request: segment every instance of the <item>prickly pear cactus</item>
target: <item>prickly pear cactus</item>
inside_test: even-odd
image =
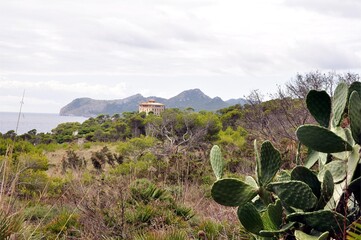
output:
[[[342,225],[343,227],[345,223],[349,225],[347,218],[344,216],[336,212],[328,210],[321,210],[319,211],[299,213],[294,213],[287,216],[287,220],[295,222],[299,222],[307,225],[313,228],[318,231],[323,232],[327,231],[334,232],[338,233],[343,231]]]
[[[293,232],[296,239],[304,240],[337,238],[338,234],[345,231],[344,226],[348,226],[355,214],[360,214],[361,170],[360,146],[361,142],[361,83],[355,82],[349,87],[344,83],[339,84],[336,89],[331,104],[331,98],[325,91],[310,91],[306,100],[307,107],[315,119],[321,125],[303,125],[298,128],[296,134],[300,142],[309,149],[309,155],[304,166],[297,166],[291,171],[280,171],[281,161],[281,156],[278,150],[268,141],[263,142],[259,152],[257,142],[254,142],[256,169],[255,178],[249,176],[245,177],[245,181],[229,178],[223,178],[223,171],[224,165],[219,146],[213,146],[211,153],[211,164],[217,180],[212,187],[211,194],[215,201],[226,206],[238,207],[238,218],[246,230],[253,234],[258,239],[279,239],[286,233]],[[309,170],[318,162],[319,171]]]
[[[296,230],[295,233],[296,240],[326,240],[328,238],[329,234],[329,232],[325,232],[320,235],[310,235],[298,230]]]
[[[222,179],[215,182],[212,188],[211,193],[214,200],[218,203],[225,206],[240,206],[245,204],[255,197],[257,194],[258,189],[257,189],[242,181],[235,179],[228,178],[226,179]]]
[[[334,95],[332,108],[333,116],[333,122],[334,126],[339,126],[343,118],[344,111],[346,107],[348,99],[348,87],[346,83],[343,82],[339,84],[338,85],[335,90]]]
[[[347,151],[351,151],[352,147],[349,143],[342,139],[342,138],[326,128],[318,126],[312,125],[303,125],[297,129],[297,136],[299,140],[305,145],[309,147],[314,150],[325,153],[334,153]]]
[[[215,145],[211,150],[210,157],[211,165],[214,173],[217,179],[217,180],[222,178],[223,176],[223,172],[224,164],[222,158],[221,151],[219,147],[220,146]]]
[[[322,126],[326,128],[328,128],[330,120],[331,112],[331,99],[329,95],[324,91],[320,91],[312,90],[308,93],[307,97],[306,102],[308,108],[310,112],[314,117],[317,122]]]

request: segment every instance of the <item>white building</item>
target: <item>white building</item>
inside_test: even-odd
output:
[[[165,106],[164,104],[155,102],[156,101],[151,99],[147,101],[149,102],[140,103],[139,106],[139,112],[146,112],[147,115],[151,112],[156,115],[159,116],[165,110]]]

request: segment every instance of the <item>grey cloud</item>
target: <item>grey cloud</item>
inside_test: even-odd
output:
[[[298,7],[313,11],[321,14],[325,14],[335,16],[339,16],[347,18],[361,18],[361,2],[358,0],[285,0],[285,4],[291,7]]]
[[[356,69],[360,68],[361,60],[359,56],[353,52],[346,48],[341,47],[325,43],[309,42],[302,42],[297,44],[297,46],[290,51],[290,58],[297,61],[302,64],[310,68],[326,69],[337,70],[345,70]]]
[[[154,69],[155,61],[162,65],[161,61],[168,63],[169,55],[174,55],[180,49],[190,47],[185,44],[201,41],[209,37],[203,30],[203,23],[190,13],[181,19],[173,19],[172,14],[163,10],[162,6],[180,7],[186,11],[205,4],[209,4],[209,1],[156,1],[151,4],[147,1],[135,1],[131,4],[124,2],[110,1],[103,3],[101,9],[96,1],[90,1],[85,4],[74,1],[50,2],[35,0],[28,3],[17,1],[9,3],[4,2],[0,3],[0,7],[5,14],[0,14],[0,24],[1,28],[0,35],[0,70],[9,72],[18,71],[74,71],[92,71],[96,70],[107,71],[123,71],[126,65],[131,72],[138,71],[145,68]],[[8,21],[12,24],[3,24]]]

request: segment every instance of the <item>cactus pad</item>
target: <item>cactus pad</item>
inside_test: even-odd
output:
[[[355,91],[351,93],[351,94],[349,102],[349,110],[350,126],[352,134],[352,136],[356,143],[360,145],[361,143],[361,100],[359,94]]]
[[[350,85],[349,90],[349,94],[350,94],[354,91],[356,91],[359,95],[360,97],[361,95],[361,82],[356,82],[358,81],[354,82]]]
[[[307,184],[312,190],[316,197],[320,197],[321,193],[321,184],[317,177],[312,171],[305,167],[301,166],[298,166],[294,168],[291,173],[291,180],[296,180],[301,181]]]
[[[320,210],[320,211],[301,213],[294,213],[287,216],[287,220],[290,221],[295,221],[306,224],[307,225],[313,228],[318,231],[322,232],[329,231],[336,232],[340,232],[343,225],[344,227],[344,225],[345,220],[347,223],[347,219],[339,213],[328,210]]]
[[[245,183],[255,188],[258,188],[257,182],[255,180],[252,176],[246,176],[245,179]]]
[[[272,237],[276,235],[278,235],[287,231],[292,228],[295,224],[295,222],[291,222],[287,224],[283,226],[281,226],[283,227],[277,230],[264,230],[260,231],[260,235],[264,237]]]
[[[224,165],[221,153],[219,146],[215,145],[214,145],[211,150],[210,157],[211,165],[214,173],[217,179],[217,180],[221,179],[223,175],[223,171]]]
[[[318,161],[320,157],[319,154],[321,154],[317,151],[315,151],[309,148],[308,151],[307,157],[304,163],[304,166],[308,168],[310,168]]]
[[[361,183],[361,177],[358,177],[358,178],[354,180],[350,183],[348,188],[350,192],[351,191],[354,195],[356,200],[360,203],[361,201],[361,187],[360,189]]]
[[[281,164],[281,156],[278,150],[277,151],[269,141],[266,141],[262,144],[261,149],[260,164],[257,166],[259,175],[258,174],[259,182],[260,186],[265,186],[272,181],[273,178],[279,169]]]
[[[238,217],[241,223],[246,230],[259,236],[259,232],[264,229],[263,221],[262,220],[260,215],[255,206],[251,203],[247,203],[243,206],[240,206],[237,211]]]
[[[282,170],[276,175],[276,179],[275,181],[279,182],[286,181],[290,181],[291,179],[291,177],[289,171],[283,170]]]
[[[307,107],[310,112],[317,122],[322,126],[328,128],[330,120],[331,114],[331,100],[330,96],[324,91],[320,91],[312,90],[308,93],[306,100]]]
[[[347,164],[347,182],[349,183],[354,179],[354,175],[359,165],[359,162],[361,165],[361,159],[360,152],[361,154],[361,149],[360,145],[355,145],[348,159]],[[359,174],[358,176],[360,176]]]
[[[296,230],[295,233],[296,240],[326,240],[328,238],[329,232],[325,232],[318,236],[309,235],[305,233],[301,232],[303,231]]]
[[[335,90],[333,100],[332,113],[333,111],[333,122],[334,126],[339,126],[343,117],[343,114],[347,103],[348,95],[348,87],[346,83],[342,82],[340,83],[339,83]]]
[[[271,230],[279,230],[279,229],[282,224],[282,218],[283,210],[282,205],[280,200],[279,199],[273,204],[269,204],[266,211],[263,213],[262,218],[266,229]]]
[[[267,188],[276,194],[280,198],[282,202],[286,203],[288,206],[293,207],[304,210],[311,209],[314,207],[317,201],[317,197],[313,193],[311,189],[308,185],[303,182],[299,181],[290,181],[286,182],[280,182],[270,183]]]
[[[333,153],[347,151],[351,151],[352,147],[345,141],[340,137],[326,128],[314,125],[304,125],[300,127],[296,131],[297,136],[301,143],[310,148],[317,151],[325,153]]]
[[[323,181],[326,171],[330,171],[330,172],[332,175],[334,183],[338,183],[345,179],[346,177],[346,162],[344,161],[340,161],[336,160],[329,163],[324,166],[319,173],[318,176],[319,181]]]
[[[252,199],[257,195],[257,189],[237,179],[228,178],[230,179],[223,179],[216,181],[213,185],[211,190],[211,194],[214,200],[218,203],[225,206],[239,206],[243,205]]]
[[[321,196],[320,196],[317,204],[317,208],[320,209],[324,208],[333,195],[334,189],[334,184],[332,175],[330,171],[326,170],[326,171],[323,178],[321,192]]]
[[[260,157],[257,145],[257,139],[255,139],[254,142],[254,151],[255,155],[256,169],[256,179],[259,185],[260,185],[260,179],[259,181],[260,175],[260,168],[259,166],[261,165],[260,161]]]

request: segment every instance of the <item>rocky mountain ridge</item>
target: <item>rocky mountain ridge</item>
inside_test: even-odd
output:
[[[137,111],[139,103],[144,102],[150,99],[154,99],[157,102],[165,104],[167,108],[177,108],[184,109],[189,107],[194,109],[196,111],[204,110],[213,111],[233,105],[238,104],[243,104],[247,101],[242,98],[225,101],[218,97],[212,98],[203,93],[200,89],[190,89],[182,92],[174,97],[167,99],[154,96],[145,97],[140,94],[133,95],[124,99],[110,100],[97,100],[89,98],[79,98],[75,99],[60,110],[60,115],[65,116],[87,116],[85,117],[95,116],[101,114],[107,114],[112,115],[118,113]]]

